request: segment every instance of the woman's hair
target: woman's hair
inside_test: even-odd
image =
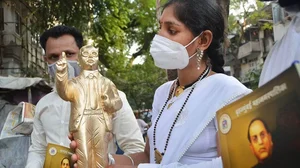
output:
[[[167,7],[174,6],[174,14],[177,19],[186,25],[188,29],[190,29],[194,36],[198,36],[202,31],[209,30],[213,33],[213,37],[212,41],[205,53],[209,58],[212,66],[212,70],[218,73],[224,73],[223,64],[224,66],[224,61],[221,44],[224,39],[224,19],[221,6],[217,4],[216,0],[169,0],[163,7],[163,11]]]

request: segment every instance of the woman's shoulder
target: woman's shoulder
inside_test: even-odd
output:
[[[248,88],[238,80],[235,77],[226,75],[227,74],[215,74],[211,76],[210,76],[207,81],[207,85],[214,91],[221,93],[244,93],[250,93],[252,90]]]
[[[207,78],[206,82],[202,81],[206,84],[201,88],[205,88],[205,93],[214,99],[215,102],[219,101],[222,104],[234,101],[252,92],[252,90],[248,88],[238,80],[234,77],[223,74],[215,74]]]
[[[214,83],[220,85],[218,86],[228,87],[232,86],[233,87],[237,87],[235,86],[246,88],[246,86],[242,84],[239,80],[232,76],[231,76],[224,74],[219,73],[215,74],[211,76],[211,80],[208,82]]]

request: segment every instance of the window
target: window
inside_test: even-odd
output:
[[[21,19],[20,15],[16,12],[15,13],[16,18],[15,23],[15,29],[16,33],[20,35],[21,33]]]
[[[0,31],[4,30],[4,11],[2,7],[0,7]]]

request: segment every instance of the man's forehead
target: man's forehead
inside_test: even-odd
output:
[[[49,37],[46,43],[46,47],[45,45],[46,52],[55,52],[53,53],[60,52],[69,50],[72,51],[79,51],[79,49],[73,37],[65,36],[64,36],[57,38]]]
[[[45,55],[59,55],[63,52],[70,53],[78,53],[79,50],[77,50],[71,47],[59,47],[55,48],[47,50],[46,51]]]
[[[250,132],[253,131],[257,131],[260,130],[258,131],[266,130],[265,125],[259,120],[255,121],[250,125]]]
[[[77,47],[76,41],[74,37],[70,35],[61,35],[63,36],[55,37],[49,37],[46,42],[46,46],[48,45],[52,46],[50,45],[63,45],[61,44],[68,45],[76,45]]]

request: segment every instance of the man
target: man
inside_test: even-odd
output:
[[[272,167],[269,165],[273,163],[270,160],[273,150],[273,143],[271,134],[267,126],[263,120],[256,118],[250,122],[248,129],[248,139],[250,143],[250,148],[253,153],[256,157],[258,161],[258,163],[252,168],[268,167]]]
[[[291,66],[294,61],[300,61],[300,4],[300,0],[278,0],[279,5],[284,8],[286,12],[288,12],[293,18],[286,33],[281,40],[277,41],[275,45],[272,48],[267,57],[263,67],[259,82],[259,86],[263,85],[272,79]],[[273,1],[271,0],[261,0],[264,1]]]
[[[34,119],[33,130],[31,135],[32,143],[30,147],[27,161],[26,168],[39,168],[43,167],[46,149],[48,143],[52,143],[64,146],[69,148],[70,140],[68,139],[69,129],[68,130],[70,115],[70,103],[62,100],[58,95],[54,87],[54,91],[43,97],[36,106]],[[83,38],[81,33],[73,27],[61,26],[56,26],[46,31],[41,35],[40,40],[42,47],[45,51],[44,60],[48,63],[49,69],[49,73],[53,78],[55,74],[55,64],[61,57],[61,53],[65,51],[68,62],[68,67],[70,78],[79,75],[77,60],[79,51],[83,44]],[[113,131],[113,140],[109,143],[108,152],[114,154],[117,150],[116,141],[121,148],[126,154],[140,152],[144,150],[144,142],[131,108],[124,93],[118,90],[118,92],[123,104],[122,108],[118,111],[113,119]]]

